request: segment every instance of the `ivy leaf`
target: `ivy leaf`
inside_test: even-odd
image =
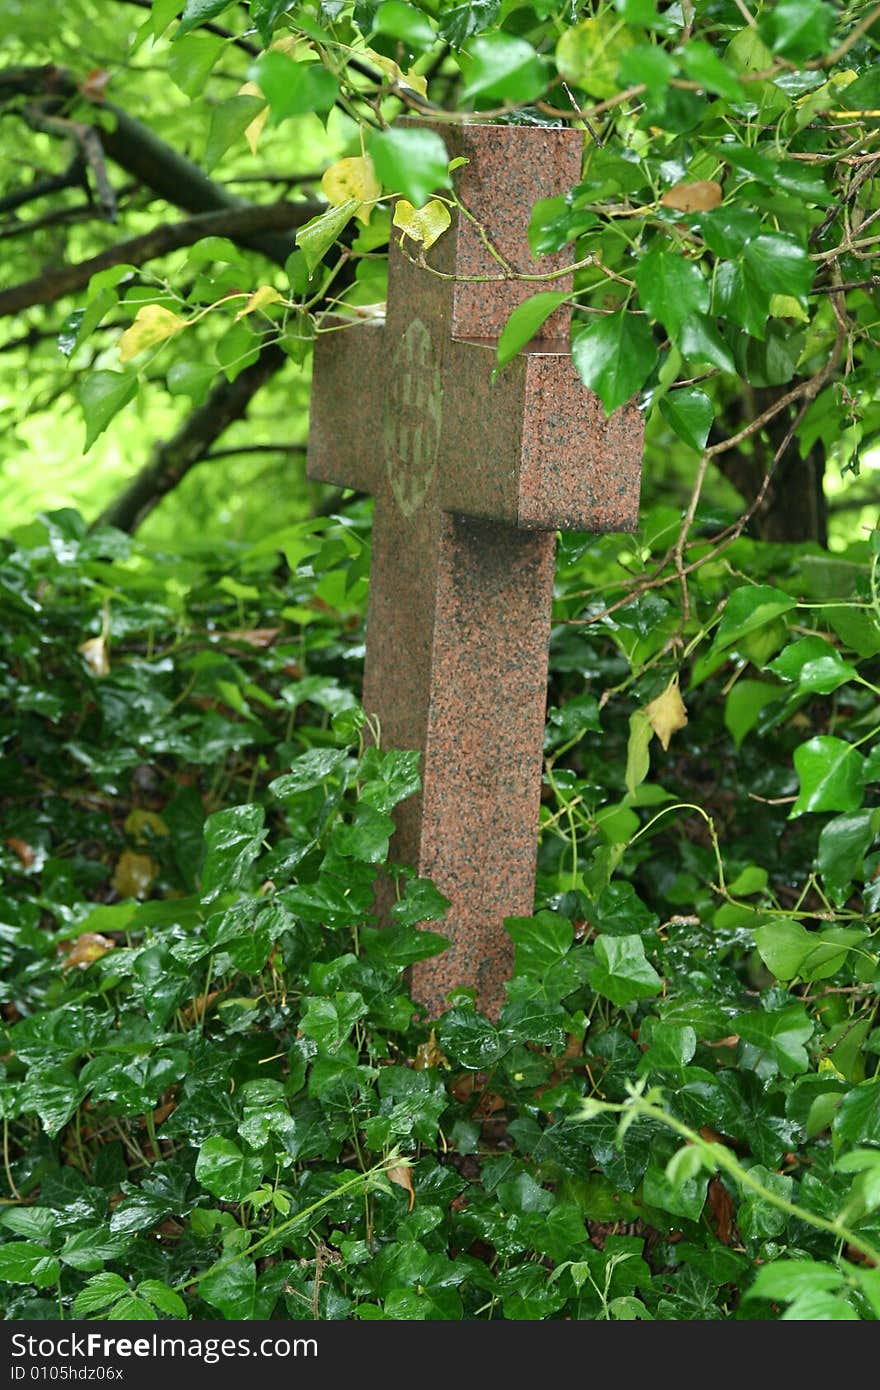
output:
[[[771,1011],[756,1010],[737,1015],[731,1022],[731,1028],[742,1038],[770,1056],[775,1062],[783,1076],[791,1077],[806,1071],[809,1065],[809,1058],[804,1045],[813,1035],[814,1023],[800,1004],[793,1004],[782,1009]]]
[[[825,824],[819,836],[817,859],[817,867],[826,888],[839,901],[844,901],[853,880],[861,874],[864,858],[877,835],[880,813],[877,809],[860,811],[836,817]]]
[[[187,0],[181,17],[181,21],[175,33],[175,39],[180,38],[192,30],[213,19],[231,6],[234,0]]]
[[[256,1298],[256,1267],[251,1260],[240,1258],[227,1263],[227,1258],[221,1258],[217,1266],[199,1281],[199,1293],[209,1305],[217,1309],[225,1319],[247,1321],[254,1319]]]
[[[213,1195],[223,1201],[240,1201],[257,1186],[263,1175],[263,1160],[257,1156],[245,1156],[240,1148],[231,1140],[215,1136],[208,1139],[201,1146],[195,1165],[195,1177]]]
[[[546,63],[527,40],[499,32],[476,37],[461,60],[465,83],[461,96],[461,103],[466,104],[476,97],[495,103],[508,102],[514,104],[530,102],[542,94],[547,84],[549,74]]]
[[[553,312],[569,299],[568,293],[560,291],[545,291],[533,295],[514,309],[504,326],[498,342],[496,372],[514,357],[529,343]]]
[[[742,254],[743,265],[759,286],[765,291],[796,296],[807,294],[812,285],[816,267],[803,246],[794,236],[784,233],[766,233],[747,241]]]
[[[107,427],[118,412],[134,398],[138,389],[138,379],[135,373],[123,373],[107,370],[98,370],[90,373],[78,388],[77,395],[85,419],[86,431],[83,453],[88,453],[92,445]]]
[[[426,204],[424,208],[417,209],[405,199],[401,198],[396,201],[392,222],[409,238],[421,244],[424,250],[428,250],[451,225],[451,216],[446,206],[438,200],[433,200]]]
[[[572,359],[581,379],[598,394],[608,415],[632,397],[644,384],[657,362],[658,351],[649,326],[644,319],[624,310],[611,315],[603,316],[580,330],[572,344]]]
[[[403,195],[415,208],[422,208],[436,190],[450,187],[450,176],[448,170],[449,156],[442,138],[436,131],[414,128],[392,128],[372,136],[369,148],[377,176],[386,190]]]
[[[361,205],[358,198],[349,198],[338,206],[332,206],[299,229],[295,236],[296,245],[303,251],[310,274],[316,269],[353,216],[357,213]]]
[[[121,337],[119,345],[120,362],[127,363],[142,352],[167,340],[174,336],[187,326],[187,320],[158,304],[144,305],[138,311],[134,321]]]
[[[612,16],[605,13],[585,19],[579,24],[565,29],[556,46],[556,62],[560,75],[592,96],[602,99],[613,97],[618,89],[618,70],[621,60],[634,41],[627,28]]]
[[[800,788],[798,798],[791,812],[792,818],[808,812],[829,811],[847,812],[856,810],[861,806],[864,784],[864,758],[852,745],[834,736],[819,735],[800,745],[794,753],[794,765],[799,777]]]
[[[682,328],[676,344],[684,358],[699,364],[707,364],[718,367],[722,371],[732,375],[736,375],[736,365],[732,352],[721,336],[713,320],[709,316],[695,314],[687,319]]]
[[[747,585],[738,587],[732,591],[723,612],[713,645],[713,651],[722,651],[732,646],[748,635],[766,626],[796,606],[796,600],[777,588],[765,585]]]
[[[659,405],[660,413],[682,440],[698,452],[703,452],[714,418],[714,407],[706,393],[694,387],[685,387],[669,392],[660,398]]]
[[[201,882],[204,901],[210,902],[222,892],[240,885],[246,881],[250,868],[260,851],[264,830],[264,809],[258,805],[241,805],[214,813],[205,820],[204,833],[206,853],[201,873]]]
[[[641,937],[637,935],[608,936],[600,935],[594,942],[596,962],[589,972],[589,981],[592,989],[618,1005],[625,1005],[637,999],[655,996],[660,990],[663,981],[646,957]]]
[[[289,117],[315,112],[325,116],[333,107],[339,92],[339,85],[336,79],[321,63],[299,62],[282,52],[270,51],[263,54],[249,69],[248,76],[260,89],[269,105],[273,124],[277,124]]]
[[[642,257],[635,272],[641,305],[651,317],[660,321],[667,329],[671,337],[677,338],[685,322],[693,313],[704,313],[709,309],[710,296],[708,283],[697,264],[681,255],[663,249],[659,242],[655,241],[648,253]]]
[[[836,11],[822,0],[781,0],[769,9],[762,21],[761,28],[769,39],[772,50],[795,60],[812,58],[825,52],[831,34],[837,21]]]
[[[731,102],[742,102],[745,98],[744,89],[728,67],[707,42],[697,40],[692,40],[686,44],[682,54],[683,67],[689,78],[701,84],[707,91],[715,93]]]
[[[39,1288],[56,1283],[60,1272],[59,1260],[45,1247],[29,1241],[13,1241],[0,1246],[0,1279],[9,1283],[34,1285]]]
[[[238,94],[216,105],[212,111],[203,161],[206,171],[211,172],[231,146],[244,136],[246,130],[265,109],[264,97],[252,94]]]
[[[454,48],[461,49],[469,38],[490,27],[496,20],[500,7],[500,0],[464,0],[464,3],[454,4],[448,8],[442,6],[438,16],[439,34]]]
[[[349,757],[346,750],[331,749],[311,749],[293,760],[290,771],[275,779],[269,785],[269,789],[276,798],[283,799],[311,789],[338,771]]]
[[[832,1129],[835,1137],[850,1145],[861,1144],[880,1144],[880,1088],[875,1080],[871,1079],[856,1086],[844,1097],[832,1123]]]

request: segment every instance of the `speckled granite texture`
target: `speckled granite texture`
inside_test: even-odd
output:
[[[639,412],[627,405],[606,421],[598,401],[580,381],[567,353],[568,306],[561,307],[529,346],[491,383],[497,337],[513,308],[544,285],[511,281],[452,283],[417,269],[392,245],[387,321],[319,336],[316,346],[308,468],[310,477],[370,491],[376,498],[363,703],[380,721],[382,746],[416,748],[422,752],[423,793],[399,808],[393,856],[434,880],[452,903],[441,930],[452,940],[448,951],[413,968],[413,992],[433,1016],[446,1009],[451,988],[476,986],[481,1007],[497,1016],[513,959],[503,917],[532,913],[556,529],[626,530],[637,522],[643,431]],[[532,261],[525,233],[534,201],[567,191],[581,176],[581,135],[548,127],[437,126],[451,154],[470,161],[457,173],[457,194],[510,264],[524,274],[564,267],[568,252]],[[429,254],[430,265],[458,276],[497,276],[501,271],[471,222],[459,216]],[[571,288],[563,277],[551,288]]]

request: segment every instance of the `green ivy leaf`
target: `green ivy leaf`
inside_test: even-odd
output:
[[[708,43],[700,40],[690,40],[685,46],[682,53],[683,66],[688,77],[702,85],[707,91],[715,93],[731,102],[740,103],[746,99],[746,94],[741,84],[728,67]]]
[[[199,1281],[199,1293],[210,1306],[216,1308],[227,1320],[249,1321],[255,1318],[256,1290],[256,1267],[251,1261],[243,1257],[229,1262],[227,1257],[220,1260],[215,1268]]]
[[[796,607],[796,600],[779,589],[765,585],[744,585],[734,589],[727,600],[713,645],[712,651],[723,651],[739,642],[745,637],[770,624],[787,612]]]
[[[83,452],[87,454],[94,442],[104,431],[119,411],[133,399],[138,390],[138,376],[134,373],[124,373],[108,370],[98,370],[88,374],[77,390],[77,397],[85,419],[86,430]]]
[[[257,1187],[263,1175],[263,1160],[257,1156],[245,1156],[239,1146],[231,1140],[215,1136],[206,1140],[201,1147],[195,1163],[195,1177],[213,1195],[223,1201],[241,1201]]]
[[[312,219],[297,231],[295,239],[297,246],[302,250],[310,273],[314,272],[320,264],[324,257],[361,205],[357,199],[351,198]]]
[[[791,814],[793,818],[807,812],[830,811],[848,812],[857,810],[861,806],[864,784],[864,758],[852,745],[834,736],[819,735],[800,745],[794,753],[794,763],[799,779],[799,794]]]
[[[644,943],[639,935],[600,936],[594,942],[596,963],[589,972],[589,981],[592,989],[618,1005],[625,1005],[637,999],[651,997],[660,991],[662,980],[645,956]]]
[[[698,452],[703,452],[714,418],[714,407],[709,397],[696,387],[686,387],[671,391],[659,399],[659,410],[678,436],[687,444]]]
[[[832,1130],[836,1139],[850,1145],[880,1145],[880,1086],[873,1078],[856,1086],[844,1097],[832,1123]]]
[[[775,1062],[783,1076],[792,1077],[808,1069],[809,1057],[804,1045],[813,1035],[814,1023],[801,1004],[793,1004],[780,1009],[771,1011],[755,1010],[737,1015],[731,1022],[732,1031],[770,1057]]]
[[[438,189],[451,187],[448,169],[449,156],[442,138],[436,131],[414,128],[393,128],[373,135],[368,145],[377,177],[387,191],[404,196],[416,209],[421,208]]]
[[[825,887],[839,903],[844,902],[854,879],[862,876],[864,858],[876,837],[880,823],[880,811],[873,809],[839,816],[826,823],[819,836],[817,866]]]
[[[515,308],[508,318],[500,335],[497,347],[497,371],[502,368],[528,344],[555,310],[568,301],[570,294],[560,291],[546,291],[535,294]]]
[[[264,831],[265,814],[261,805],[243,805],[216,812],[207,818],[204,828],[206,852],[201,872],[201,883],[204,902],[211,902],[223,892],[241,885],[246,882],[252,864],[260,853]]]
[[[780,0],[764,16],[761,28],[769,39],[772,50],[795,60],[812,58],[825,52],[831,34],[837,22],[837,15],[833,7],[822,0]]]
[[[229,148],[243,137],[246,129],[265,107],[266,103],[262,97],[251,94],[242,94],[231,97],[215,106],[212,111],[203,161],[206,171],[211,173]]]
[[[686,321],[694,314],[704,314],[709,308],[710,298],[709,285],[697,264],[681,255],[664,249],[664,243],[657,238],[646,255],[641,258],[635,272],[635,277],[641,305],[651,317],[660,321],[676,342]]]
[[[349,757],[346,750],[327,748],[309,750],[292,761],[290,771],[275,779],[269,785],[269,789],[274,796],[281,799],[293,796],[317,786],[340,770]]]
[[[658,350],[646,320],[624,310],[598,319],[579,330],[572,344],[572,359],[581,379],[599,395],[607,416],[631,398],[644,384],[657,362]]]
[[[259,86],[269,104],[273,123],[277,124],[289,117],[304,115],[312,112],[325,116],[333,107],[339,92],[338,80],[320,63],[297,61],[280,51],[270,51],[261,55],[248,71],[248,78]]]
[[[233,0],[187,0],[182,14],[180,23],[174,35],[175,39],[181,38],[185,34],[215,18],[232,5]]]
[[[527,40],[499,32],[478,36],[468,46],[467,54],[462,56],[461,63],[466,83],[461,93],[460,104],[464,105],[479,97],[483,102],[520,104],[533,101],[542,94],[547,84],[549,74],[547,65]]]

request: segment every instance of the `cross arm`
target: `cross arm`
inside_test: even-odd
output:
[[[490,340],[457,340],[450,344],[444,365],[445,389],[457,402],[453,447],[447,442],[442,463],[440,503],[444,510],[497,521],[528,530],[570,529],[597,532],[635,529],[638,517],[643,437],[643,420],[635,406],[627,403],[606,420],[597,396],[581,383],[565,342],[537,341],[506,366],[493,384],[491,377],[496,364],[496,344]]]
[[[385,331],[382,321],[335,328],[318,335],[315,343],[307,469],[309,478],[371,493],[375,492],[382,468],[385,385],[384,347]]]

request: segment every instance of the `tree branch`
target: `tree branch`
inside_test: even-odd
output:
[[[99,130],[105,153],[128,173],[170,204],[194,214],[246,208],[254,206],[228,192],[205,174],[202,170],[121,108],[110,102],[92,102],[112,117],[113,128]],[[62,112],[75,100],[92,100],[79,86],[70,71],[53,65],[41,67],[12,67],[0,72],[0,102],[21,98],[41,98],[44,110],[52,108]],[[295,248],[294,239],[263,230],[241,238],[241,244],[266,256],[281,265]]]
[[[233,383],[221,378],[203,404],[189,415],[171,439],[156,443],[151,458],[115,501],[108,506],[97,519],[93,526],[109,525],[133,533],[164,497],[175,488],[188,471],[208,455],[215,440],[235,421],[245,416],[252,398],[288,359],[279,347],[271,346],[264,349],[258,360],[239,374]]]
[[[129,264],[138,266],[211,235],[223,235],[243,244],[254,241],[254,235],[262,231],[301,226],[320,210],[320,205],[311,202],[293,203],[282,200],[269,205],[246,205],[199,215],[181,222],[157,226],[142,235],[114,245],[87,260],[50,271],[0,293],[0,317],[14,314],[34,305],[50,303],[65,295],[84,288],[94,274],[113,265]]]
[[[0,214],[13,211],[19,207],[70,187],[86,187],[85,167],[81,156],[78,152],[65,170],[57,174],[37,179],[12,191],[0,199]]]

